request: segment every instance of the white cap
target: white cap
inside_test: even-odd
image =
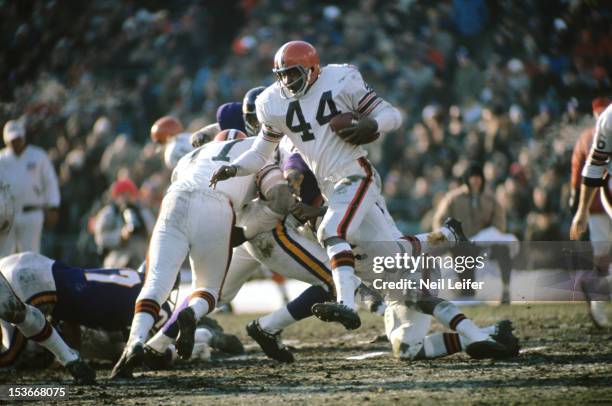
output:
[[[3,131],[3,139],[5,144],[8,144],[14,140],[21,137],[25,137],[25,129],[22,123],[16,120],[9,120],[5,125]]]

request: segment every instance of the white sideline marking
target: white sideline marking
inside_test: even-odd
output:
[[[520,353],[524,353],[531,352],[540,351],[544,350],[548,348],[547,346],[542,346],[538,347],[524,348],[520,350]]]
[[[371,352],[360,355],[347,357],[346,359],[349,360],[362,360],[384,356],[386,356],[390,354],[390,352],[382,351],[379,351],[375,352]]]

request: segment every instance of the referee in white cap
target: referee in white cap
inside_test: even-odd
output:
[[[57,222],[60,199],[60,195],[56,173],[45,151],[40,148],[27,144],[25,139],[26,133],[24,125],[20,121],[10,120],[5,125],[3,131],[3,139],[6,147],[0,151],[0,174],[9,185],[14,199],[15,211],[15,220],[4,249],[10,253],[30,251],[39,253],[43,224],[46,219],[47,225],[53,225]]]

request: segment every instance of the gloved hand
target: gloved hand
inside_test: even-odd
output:
[[[374,119],[367,117],[362,117],[357,121],[355,125],[341,129],[337,133],[343,140],[354,145],[360,145],[372,142],[378,138],[379,134],[377,133],[378,127],[378,123]]]
[[[190,141],[191,145],[195,148],[197,148],[201,146],[207,142],[210,138],[207,134],[202,131],[197,131],[190,136]]]
[[[297,202],[290,207],[290,212],[298,219],[303,222],[304,222],[312,218],[316,218],[325,214],[327,207],[317,207],[300,202]]]
[[[209,187],[215,189],[216,185],[219,181],[223,181],[231,178],[236,176],[237,171],[237,167],[233,165],[223,165],[216,170],[213,174],[210,181]]]

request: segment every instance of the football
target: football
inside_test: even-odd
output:
[[[330,126],[333,132],[337,133],[338,131],[348,127],[354,126],[357,122],[357,118],[354,114],[350,112],[345,112],[347,113],[342,113],[338,114],[332,118],[330,122]]]

